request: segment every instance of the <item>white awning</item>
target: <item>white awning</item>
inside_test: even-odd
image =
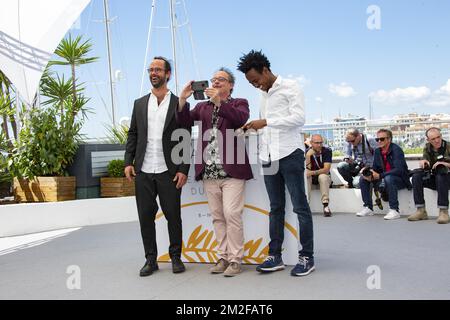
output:
[[[37,91],[42,74],[50,58],[61,40],[91,0],[7,0],[2,2],[0,13],[0,70],[10,79],[24,101],[31,105]]]

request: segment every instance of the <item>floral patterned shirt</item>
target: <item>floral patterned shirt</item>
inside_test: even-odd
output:
[[[212,117],[212,127],[210,139],[206,148],[206,158],[205,169],[203,175],[203,179],[212,180],[220,179],[224,179],[229,177],[227,173],[225,172],[221,163],[219,153],[220,153],[218,140],[217,138],[218,128],[219,112],[220,106],[214,106]]]

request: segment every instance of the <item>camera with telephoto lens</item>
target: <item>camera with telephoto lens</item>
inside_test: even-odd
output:
[[[365,167],[364,163],[359,159],[355,159],[352,163],[349,163],[350,167],[350,169],[354,175],[358,175],[361,170],[361,169]],[[343,158],[345,159],[343,160],[348,162],[351,159],[349,158]]]
[[[425,181],[426,181],[431,179],[432,171],[428,164],[426,162],[424,165],[424,168],[418,168],[411,170],[410,171],[409,175],[411,178],[414,174],[418,173],[422,174],[422,180]]]
[[[439,175],[444,175],[448,174],[449,170],[449,168],[443,164],[438,164],[433,171],[433,174],[436,175],[441,174]],[[443,156],[444,155],[439,155],[437,158],[437,162],[445,162],[450,163],[450,159]]]
[[[380,194],[382,200],[386,202],[390,201],[389,200],[389,195],[387,189],[386,184],[384,179],[381,179],[381,181],[378,185],[377,188]]]

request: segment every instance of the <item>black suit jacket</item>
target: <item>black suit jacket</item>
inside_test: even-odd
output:
[[[125,166],[134,165],[136,173],[140,172],[142,167],[147,146],[148,124],[148,102],[151,94],[149,94],[134,101],[133,111],[126,145],[125,158]],[[175,164],[171,157],[172,150],[182,139],[175,141],[171,140],[172,134],[176,129],[183,128],[189,131],[189,140],[187,144],[190,148],[190,128],[183,127],[176,122],[175,115],[176,108],[178,107],[178,97],[173,94],[171,94],[167,115],[165,121],[162,140],[164,157],[169,172],[174,175],[178,172],[188,175],[190,164],[190,160],[187,163]]]

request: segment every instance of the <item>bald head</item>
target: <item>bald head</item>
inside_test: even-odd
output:
[[[429,138],[431,134],[432,135],[441,134],[441,130],[439,128],[433,127],[426,130],[426,138]]]
[[[323,143],[323,139],[321,135],[319,134],[313,134],[311,137],[311,144],[314,151],[319,152],[322,150]]]
[[[441,131],[439,128],[431,127],[433,128],[429,128],[426,132],[427,141],[431,144],[434,149],[437,150],[441,147],[442,143],[442,136]]]

